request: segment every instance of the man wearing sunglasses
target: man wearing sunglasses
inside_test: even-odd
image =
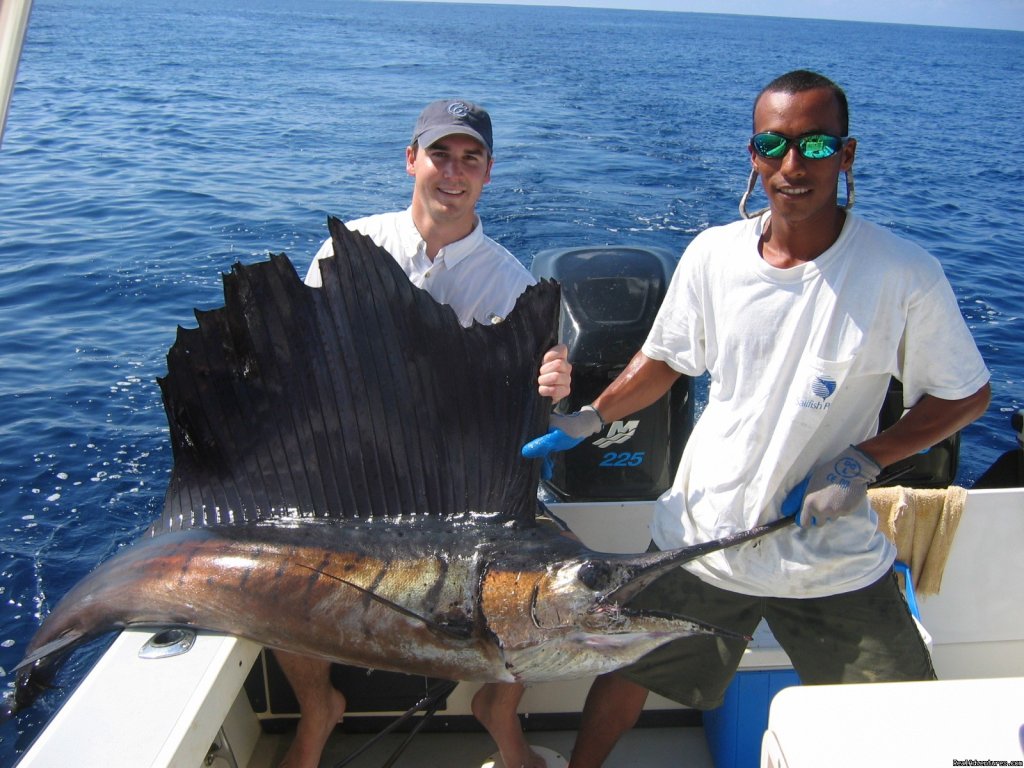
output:
[[[591,405],[572,415],[552,417],[553,430],[524,448],[524,454],[539,457],[570,446],[658,400],[681,375],[710,374],[709,401],[686,446],[673,485],[657,502],[651,532],[659,549],[695,545],[795,513],[797,525],[699,559],[658,580],[636,598],[635,605],[687,616],[749,636],[764,617],[805,684],[934,679],[930,657],[893,576],[894,547],[878,528],[865,491],[886,466],[926,449],[980,417],[989,402],[989,375],[937,260],[915,245],[850,213],[856,140],[848,136],[847,100],[840,88],[819,74],[796,70],[770,83],[754,101],[751,179],[740,207],[745,220],[701,232],[686,249],[647,341],[620,376]],[[719,706],[747,644],[741,640],[687,638],[665,645],[629,667],[599,678],[590,691],[570,767],[599,767],[622,734],[636,722],[649,689],[701,710]],[[877,434],[877,417],[892,375],[902,381],[908,411],[897,424]],[[770,205],[762,212],[747,214],[747,198],[759,178]],[[846,175],[846,205],[838,205],[839,177]]]
[[[346,226],[371,238],[394,257],[414,284],[454,310],[463,326],[498,323],[513,309],[520,294],[537,281],[507,250],[485,236],[475,208],[485,184],[489,183],[493,159],[492,125],[488,112],[470,101],[444,100],[428,103],[418,118],[406,156],[406,171],[414,179],[410,208],[349,221]],[[280,768],[315,768],[332,730],[344,715],[346,700],[330,681],[330,662],[278,651],[274,652],[295,692],[301,715],[293,741]],[[472,702],[473,712],[490,733],[507,765],[542,768],[545,761],[531,749],[522,732],[516,710],[524,690],[520,684],[496,683],[481,686]],[[556,402],[569,394],[571,372],[566,345],[558,345],[546,353],[537,380],[539,394]],[[333,256],[333,243],[327,238],[311,264],[304,282],[318,288],[322,283],[318,259]]]

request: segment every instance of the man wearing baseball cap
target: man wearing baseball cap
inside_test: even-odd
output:
[[[492,127],[489,114],[482,108],[471,102],[456,100],[440,100],[428,104],[421,113],[417,121],[411,144],[429,146],[448,135],[459,134],[471,136],[486,147],[489,154],[493,155]]]
[[[501,322],[512,310],[520,294],[536,282],[530,272],[505,249],[485,235],[475,208],[493,166],[493,140],[490,116],[482,107],[467,100],[451,99],[430,102],[419,115],[406,155],[406,171],[414,180],[411,204],[407,209],[364,217],[347,223],[346,227],[369,237],[393,256],[414,284],[454,310],[463,326]],[[296,695],[301,717],[291,746],[280,768],[316,768],[331,732],[345,713],[346,699],[330,682],[330,662],[274,651]],[[486,684],[474,695],[472,710],[497,743],[505,765],[542,768],[545,761],[531,750],[523,735],[516,711],[523,689],[519,684]],[[556,402],[569,394],[571,368],[565,345],[557,345],[546,353],[537,379],[540,394]],[[318,259],[333,256],[333,245],[329,237],[317,252],[304,281],[313,288],[322,285]]]

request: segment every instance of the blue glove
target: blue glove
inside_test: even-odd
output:
[[[529,442],[522,447],[521,453],[524,458],[539,458],[547,460],[552,452],[570,450],[589,436],[599,432],[604,427],[604,423],[596,409],[588,405],[574,413],[566,415],[553,413],[550,420],[550,429],[546,434]]]
[[[795,522],[802,527],[822,525],[858,509],[866,498],[868,486],[877,478],[882,468],[870,457],[852,445],[837,456],[815,467],[805,480],[789,494],[783,504],[783,511],[799,489],[803,488],[802,501]]]
[[[810,477],[808,476],[794,487],[787,495],[783,501],[781,506],[781,510],[783,517],[797,516],[797,520],[799,525],[799,514],[802,507],[804,498]]]

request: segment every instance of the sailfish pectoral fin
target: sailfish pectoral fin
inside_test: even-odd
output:
[[[384,606],[405,616],[420,622],[432,630],[455,639],[461,640],[467,638],[470,633],[466,630],[455,630],[452,625],[444,625],[411,610],[366,588],[340,577],[322,570],[300,563],[299,566],[338,583],[343,584],[356,590],[362,594]]]

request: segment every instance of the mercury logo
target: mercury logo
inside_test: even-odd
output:
[[[592,443],[600,448],[604,448],[626,442],[634,436],[639,424],[639,420],[624,421],[620,420],[612,423],[609,428],[606,436],[601,437]]]
[[[447,107],[447,111],[452,115],[461,118],[466,116],[469,112],[469,108],[462,102],[454,102]]]

